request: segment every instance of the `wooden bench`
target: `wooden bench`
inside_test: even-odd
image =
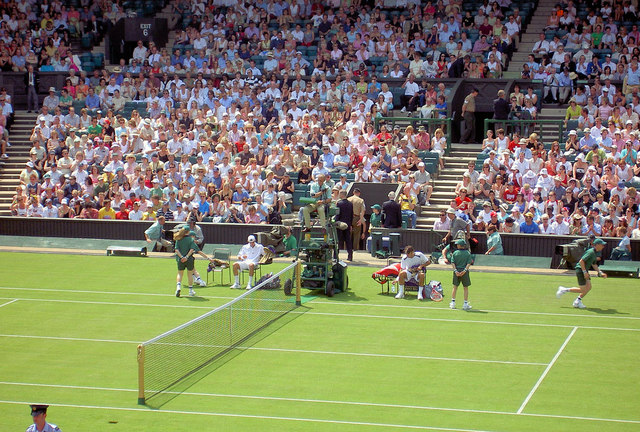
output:
[[[147,247],[123,246],[113,245],[107,247],[107,256],[126,256],[147,257]]]
[[[622,276],[628,276],[636,278],[640,278],[640,261],[622,261],[608,260],[601,266],[598,267],[608,275],[614,274]]]

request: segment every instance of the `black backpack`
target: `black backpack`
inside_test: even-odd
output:
[[[282,224],[282,218],[280,214],[277,210],[273,210],[269,213],[268,217],[268,221],[267,221],[269,224],[278,225]]]

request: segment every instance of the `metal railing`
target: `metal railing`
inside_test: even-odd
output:
[[[434,132],[437,128],[443,128],[447,143],[445,151],[445,155],[449,155],[451,150],[452,142],[452,118],[439,119],[433,118],[396,117],[382,117],[375,119],[375,126],[376,132],[379,132],[380,123],[382,122],[392,129],[397,125],[404,127],[412,125],[416,131],[419,126],[424,126],[428,132],[430,137],[432,137]]]
[[[486,134],[489,129],[495,130],[501,128],[505,129],[505,134],[509,136],[516,132],[522,137],[527,137],[532,133],[537,133],[539,141],[546,143],[557,140],[563,144],[565,140],[564,135],[565,127],[564,120],[510,120],[484,119],[484,132],[483,137],[486,137]],[[543,125],[554,125],[558,127],[557,133],[553,132],[545,131]]]

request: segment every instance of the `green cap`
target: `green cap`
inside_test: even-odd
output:
[[[594,241],[594,245],[606,245],[606,242],[603,240],[599,238],[596,238]]]
[[[466,241],[463,239],[459,239],[457,240],[456,240],[455,244],[457,245],[466,246]]]
[[[374,204],[374,205],[370,207],[373,209],[381,210],[383,208],[378,204]]]

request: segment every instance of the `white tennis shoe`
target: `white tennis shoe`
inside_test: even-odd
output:
[[[190,289],[189,294],[190,297],[194,297],[196,294],[196,292],[192,289]]]
[[[239,283],[235,283],[229,288],[234,289],[240,289],[241,287]]]
[[[456,303],[455,301],[451,301],[449,305],[449,308],[452,309],[456,309]]]
[[[582,300],[578,298],[573,302],[573,307],[576,308],[581,309],[585,309],[586,307],[582,302]]]
[[[465,302],[463,305],[462,309],[465,311],[468,311],[472,309],[472,306],[468,303]]]
[[[557,292],[556,291],[556,296],[557,298],[561,298],[568,290],[566,287],[560,286],[559,285]]]
[[[423,298],[423,289],[424,288],[420,287],[418,289],[417,299],[419,300],[423,300],[424,296]]]
[[[181,289],[178,287],[176,290],[175,295],[176,297],[180,297]]]
[[[205,281],[204,281],[200,278],[196,279],[195,282],[199,284],[202,287],[206,287],[206,285],[207,285]]]

